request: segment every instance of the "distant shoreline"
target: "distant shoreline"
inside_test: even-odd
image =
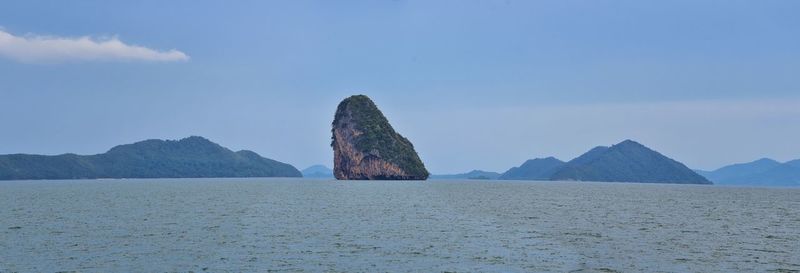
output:
[[[497,180],[475,179],[437,179],[400,181],[394,180],[338,180],[334,178],[296,177],[176,177],[162,177],[160,178],[99,178],[77,179],[34,179],[12,180],[0,180],[0,184],[18,182],[100,182],[105,181],[109,182],[136,181],[173,180],[224,180],[228,181],[237,180],[283,180],[306,181],[353,182],[360,184],[379,182],[404,183],[412,182],[444,183],[460,182],[469,183],[485,183],[490,184],[494,183],[535,184],[548,184],[552,185],[561,184],[568,185],[585,184],[627,185],[681,186],[687,186],[729,188],[744,189],[748,188],[759,189],[789,189],[800,190],[800,186],[764,185],[737,185],[715,184],[692,184],[670,183],[625,182],[587,181],[564,181],[542,180]]]

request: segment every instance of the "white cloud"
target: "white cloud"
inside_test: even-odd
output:
[[[141,46],[125,44],[117,38],[103,39],[92,38],[87,36],[74,38],[28,35],[18,37],[0,28],[0,56],[27,63],[42,63],[72,61],[152,61],[156,62],[185,61],[189,60],[189,56],[182,52],[174,49],[166,51],[161,51]]]

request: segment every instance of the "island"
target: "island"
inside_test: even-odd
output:
[[[574,159],[564,162],[552,157],[529,160],[520,166],[509,169],[498,179],[513,180],[583,181],[608,182],[668,183],[681,184],[713,184],[709,180],[690,169],[683,164],[645,146],[633,140],[625,140],[610,147],[600,146],[594,148]]]
[[[428,178],[429,174],[410,141],[395,131],[386,118],[371,99],[364,95],[356,95],[345,99],[338,105],[332,125],[332,140],[331,145],[334,151],[334,176],[340,180],[424,180]]]
[[[216,177],[301,177],[301,173],[291,165],[263,157],[252,151],[245,150],[234,152],[198,135],[177,140],[162,140],[152,139],[114,147],[105,153],[93,155],[66,154],[53,156],[21,154],[0,155],[0,180],[67,179],[130,178],[193,178]]]

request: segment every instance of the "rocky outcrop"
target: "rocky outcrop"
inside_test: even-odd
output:
[[[410,141],[396,132],[372,100],[363,95],[356,95],[343,100],[338,106],[332,126],[332,145],[334,152],[334,176],[341,180],[424,180],[428,178],[429,174]]]

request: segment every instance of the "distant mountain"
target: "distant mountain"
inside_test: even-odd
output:
[[[518,167],[513,167],[499,177],[499,179],[512,180],[541,180],[564,181],[630,182],[655,183],[706,184],[712,184],[707,179],[691,170],[681,163],[671,159],[632,140],[626,140],[610,147],[599,146],[566,163],[553,157],[530,159]]]
[[[723,167],[711,172],[706,172],[705,177],[712,181],[719,182],[726,181],[740,177],[744,177],[768,171],[769,170],[781,165],[781,163],[771,159],[763,158],[752,162],[736,164]]]
[[[550,180],[551,177],[555,172],[559,168],[564,165],[564,162],[553,157],[548,157],[546,158],[540,158],[528,160],[518,167],[513,167],[501,175],[498,179],[505,180]]]
[[[333,172],[332,169],[330,169],[323,165],[313,165],[301,171],[303,177],[308,178],[334,178]]]
[[[746,185],[769,186],[800,186],[800,160],[795,160],[783,163],[778,162],[771,159],[763,158],[752,162],[735,164],[723,167],[713,171],[700,171],[699,173],[715,183],[725,185]]]
[[[626,140],[610,147],[597,147],[582,155],[568,162],[558,169],[549,179],[554,180],[589,181],[660,183],[697,184],[712,184],[707,179],[688,168],[683,164],[667,157],[632,140]]]
[[[784,163],[785,164],[791,166],[800,168],[800,159],[796,159],[796,160],[789,161]]]
[[[300,172],[291,165],[262,157],[254,152],[245,150],[234,152],[202,137],[194,136],[175,141],[169,140],[147,140],[131,144],[117,146],[102,154],[84,156],[72,154],[52,156],[18,154],[0,155],[0,180],[31,179],[81,179],[104,178],[186,178],[209,177],[297,177],[301,176]]]
[[[496,172],[491,172],[478,170],[474,170],[469,172],[460,174],[438,175],[431,175],[428,179],[468,179],[489,180],[493,180],[499,178],[500,174]]]

